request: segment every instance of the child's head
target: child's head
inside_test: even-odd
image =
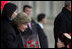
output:
[[[44,25],[46,22],[46,15],[44,13],[40,13],[37,18],[38,23],[39,22],[42,22]]]

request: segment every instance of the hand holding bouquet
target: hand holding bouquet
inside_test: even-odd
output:
[[[71,40],[71,33],[67,34],[69,33],[64,33],[64,34],[67,38]],[[67,48],[70,48],[71,46],[71,41],[67,46]]]

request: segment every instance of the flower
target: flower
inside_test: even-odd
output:
[[[25,45],[24,43],[24,47],[28,47],[28,43],[26,43]]]
[[[28,44],[32,43],[32,40],[31,40],[27,42],[30,43]]]
[[[35,46],[32,44],[30,44],[30,47],[33,48]]]
[[[71,33],[68,34],[71,35]]]
[[[37,44],[38,44],[38,41],[34,42]]]
[[[37,48],[39,48],[39,46],[34,47]]]
[[[39,48],[39,44],[38,41],[28,40],[30,41],[26,42],[27,43],[23,46],[26,48]]]
[[[26,45],[23,46],[26,47],[27,47],[27,43]]]
[[[39,48],[38,40],[35,47],[35,48]]]

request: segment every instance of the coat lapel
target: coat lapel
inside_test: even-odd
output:
[[[32,29],[32,31],[35,35],[37,33],[36,26],[35,22],[32,20],[31,23]]]

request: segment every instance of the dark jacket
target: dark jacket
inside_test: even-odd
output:
[[[57,40],[59,37],[61,41],[64,42],[65,45],[67,45],[66,42],[67,44],[66,40],[67,41],[66,37],[62,34],[65,33],[70,33],[71,31],[71,12],[69,11],[64,7],[61,12],[56,18],[54,24],[54,31],[55,43],[55,47],[57,47]]]
[[[11,23],[7,22],[9,21],[3,20],[1,22],[1,48],[22,48],[23,44],[22,46],[22,42],[21,39],[22,41],[20,33],[17,29],[18,28],[14,28],[12,24],[11,26]]]
[[[41,25],[37,24],[38,33],[40,42],[41,48],[48,48],[48,44],[47,35],[46,37],[44,30],[39,26]]]

